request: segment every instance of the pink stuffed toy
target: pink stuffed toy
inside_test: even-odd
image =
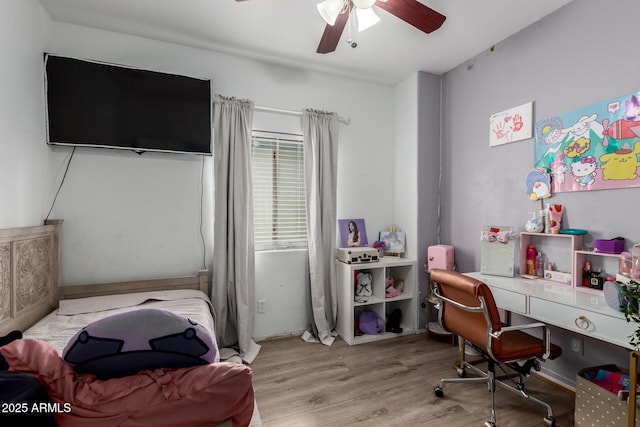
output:
[[[394,285],[395,280],[391,277],[387,277],[385,281],[385,294],[386,298],[392,298],[400,295],[401,293]]]

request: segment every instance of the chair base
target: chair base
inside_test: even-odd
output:
[[[524,385],[521,378],[520,373],[508,376],[508,377],[519,376],[520,380],[513,386],[495,377],[495,370],[496,362],[487,358],[489,365],[489,369],[485,372],[473,365],[463,360],[458,371],[460,378],[442,378],[439,384],[434,390],[436,397],[443,397],[444,393],[443,388],[445,383],[486,383],[491,395],[491,413],[490,420],[484,423],[486,427],[495,427],[496,423],[495,400],[495,390],[497,386],[510,392],[517,394],[522,397],[546,408],[547,414],[544,418],[545,425],[551,427],[555,427],[555,419],[550,405],[530,395],[524,391]],[[477,377],[464,377],[467,370],[474,373]]]

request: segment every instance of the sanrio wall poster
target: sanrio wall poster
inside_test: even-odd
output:
[[[551,176],[551,193],[634,187],[640,186],[640,178],[638,174],[640,147],[640,91],[626,95],[536,122],[534,141],[534,167],[546,169]]]
[[[533,103],[530,102],[525,104],[491,115],[490,120],[490,145],[491,147],[530,138],[532,137],[533,118],[532,117],[532,107]]]

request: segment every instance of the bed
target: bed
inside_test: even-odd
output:
[[[90,418],[92,425],[164,425],[207,425],[207,417],[216,420],[212,424],[261,426],[261,421],[253,395],[250,369],[242,364],[221,362],[215,336],[215,315],[208,294],[207,270],[200,270],[194,276],[72,286],[61,286],[61,236],[62,220],[52,220],[41,226],[0,229],[0,337],[14,330],[23,331],[23,339],[2,347],[1,352],[13,368],[37,376],[41,383],[47,384],[47,392],[62,404],[70,405],[71,411],[59,411],[55,416],[59,425],[84,425]],[[113,318],[135,318],[143,313],[160,313],[173,316],[178,321],[187,320],[206,330],[209,362],[197,366],[161,368],[115,378],[91,375],[62,362],[62,357],[82,331]],[[91,404],[79,396],[79,382],[84,386],[89,382],[92,391]],[[185,387],[193,387],[195,379],[203,383],[197,393]],[[112,400],[95,402],[96,389],[98,394]],[[72,378],[73,384],[60,384],[59,378]],[[138,396],[145,404],[131,405]],[[204,414],[196,420],[191,418],[197,411]],[[167,381],[171,381],[171,393],[167,392]],[[164,375],[161,381],[152,375]],[[149,382],[144,391],[140,384]],[[51,374],[54,364],[58,373]]]

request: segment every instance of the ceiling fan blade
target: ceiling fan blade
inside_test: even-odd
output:
[[[426,33],[430,33],[440,28],[446,19],[446,17],[438,12],[424,5],[416,0],[391,0],[379,1],[374,4],[378,7],[392,14],[422,31]]]
[[[317,49],[317,53],[326,54],[335,51],[344,29],[349,18],[350,11],[348,10],[339,14],[334,25],[332,26],[327,24]]]

